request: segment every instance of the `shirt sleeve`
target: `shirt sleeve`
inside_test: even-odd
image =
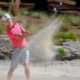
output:
[[[19,23],[18,24],[20,28],[22,33],[24,34],[26,31]]]
[[[19,24],[18,24],[21,30],[22,34],[26,34],[27,36],[30,35],[31,35],[31,33],[26,31],[24,27]]]

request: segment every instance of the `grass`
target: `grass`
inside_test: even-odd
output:
[[[59,32],[56,34],[56,38],[60,39],[58,38],[66,40],[67,39],[71,39],[75,40],[77,37],[76,33],[74,32],[69,31],[67,32]]]
[[[0,22],[0,34],[4,34],[6,29],[6,28],[3,23]]]
[[[77,34],[75,32],[69,31],[67,32],[60,32],[56,33],[55,38],[56,40],[56,44],[60,45],[61,44],[67,40],[76,40],[77,38]]]
[[[41,26],[35,24],[31,24],[31,26],[27,26],[26,29],[28,31],[34,33],[38,32],[41,28]]]
[[[63,17],[65,17],[65,22],[67,22],[69,24],[76,25],[80,25],[80,16],[74,15],[67,15],[67,14]]]
[[[64,48],[58,48],[58,56],[61,58],[65,58],[66,57],[65,50]]]
[[[20,11],[20,15],[33,17],[34,18],[48,19],[53,15],[51,13],[43,12],[38,11],[38,12],[31,9],[29,9],[21,8]]]
[[[71,40],[69,39],[74,40],[80,39],[79,35],[80,37],[80,35],[76,34],[80,31],[80,29],[76,29],[78,28],[76,27],[80,25],[80,16],[70,15],[66,15],[68,14],[64,15],[64,23],[58,33],[56,33],[55,38],[55,43],[58,45],[62,45],[62,43],[66,41],[67,39]]]

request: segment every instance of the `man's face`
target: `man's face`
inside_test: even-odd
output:
[[[5,26],[9,26],[10,25],[9,18],[7,21],[3,21],[3,22]]]

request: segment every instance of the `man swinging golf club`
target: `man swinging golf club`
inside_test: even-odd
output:
[[[27,38],[31,36],[32,34],[25,31],[25,30],[19,23],[15,22],[13,22],[10,15],[8,14],[4,14],[1,19],[5,26],[7,27],[6,32],[12,43],[14,50],[13,48],[11,63],[10,68],[7,75],[7,80],[11,80],[12,78],[13,73],[15,69],[18,65],[20,63],[24,66],[25,76],[26,76],[26,80],[29,80],[30,79],[30,75],[29,62],[29,56],[28,43],[25,38]]]

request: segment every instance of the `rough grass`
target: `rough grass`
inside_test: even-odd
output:
[[[79,29],[80,21],[80,16],[70,15],[66,15],[68,14],[64,15],[64,22],[62,23],[64,23],[58,33],[56,33],[55,38],[55,40],[56,44],[61,45],[62,45],[62,43],[66,41],[68,39],[75,40],[80,39],[79,35],[80,36],[78,33],[80,33],[80,27]]]
[[[65,19],[65,23],[66,22],[69,24],[76,25],[80,25],[80,16],[74,15],[66,15],[68,14],[64,15]]]

